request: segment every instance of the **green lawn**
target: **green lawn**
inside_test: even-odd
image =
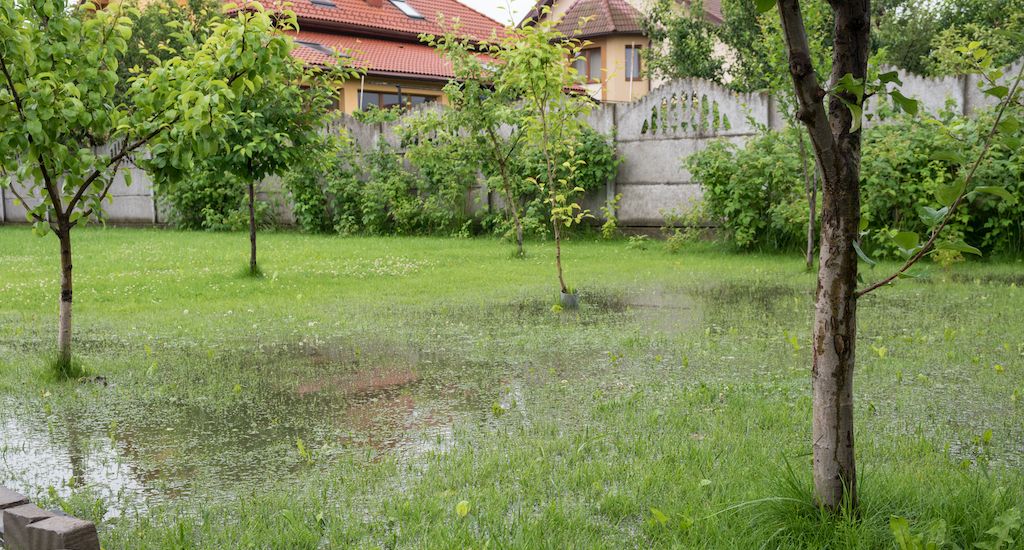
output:
[[[640,251],[623,241],[570,240],[564,248],[568,282],[583,292],[579,313],[554,312],[557,290],[552,243],[530,242],[527,260],[512,259],[510,244],[485,239],[320,237],[284,233],[260,235],[261,279],[247,278],[245,235],[91,228],[75,234],[75,347],[90,379],[56,382],[45,367],[55,342],[58,262],[55,238],[36,239],[25,227],[0,227],[0,482],[99,522],[104,548],[623,548],[894,547],[889,516],[906,517],[915,533],[944,520],[946,540],[964,547],[992,538],[986,532],[1024,500],[1024,289],[1024,263],[964,263],[946,271],[929,264],[927,277],[875,293],[861,302],[856,399],[862,506],[858,518],[824,518],[809,504],[810,442],[809,330],[815,284],[799,256],[737,255],[706,247],[672,255],[657,241]]]

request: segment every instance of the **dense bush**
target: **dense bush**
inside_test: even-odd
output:
[[[719,225],[725,237],[739,248],[796,249],[805,243],[808,213],[795,130],[763,133],[740,148],[721,140],[687,159],[686,164],[704,190],[704,208],[711,221]],[[954,148],[968,148],[967,156],[976,155],[995,114],[984,110],[969,118],[949,113],[941,114],[954,135],[943,134],[935,125],[905,116],[897,116],[865,130],[861,171],[862,215],[870,224],[862,245],[868,252],[883,257],[895,257],[898,249],[890,237],[897,231],[927,232],[918,214],[919,207],[936,205],[935,190],[956,176],[956,167],[938,153]],[[1024,201],[1009,202],[981,193],[964,206],[946,231],[952,236],[960,236],[989,253],[1019,253],[1024,251]],[[1005,187],[1010,194],[1020,197],[1024,191],[1024,152],[995,144],[974,178],[977,185]],[[1017,129],[1018,137],[1024,138],[1024,131]]]
[[[324,232],[382,234],[451,233],[460,228],[466,217],[464,204],[467,190],[475,181],[476,172],[469,163],[455,161],[455,146],[430,139],[410,145],[405,158],[382,140],[373,151],[362,153],[346,138],[339,138],[312,156],[308,162],[286,174],[282,180],[290,195],[297,224],[306,232]],[[411,169],[405,167],[405,160],[410,161]]]
[[[196,230],[240,230],[248,228],[248,215],[247,196],[241,191],[245,187],[228,175],[207,174],[201,174],[176,186],[174,190],[161,195],[161,199],[166,201],[171,207],[170,222],[180,228]],[[265,228],[274,225],[273,209],[264,201],[257,200],[255,205],[257,224]]]
[[[361,151],[345,133],[326,138],[320,146],[310,150],[304,162],[281,176],[290,200],[296,223],[301,230],[312,233],[385,234],[461,233],[469,229],[507,235],[512,225],[503,212],[486,213],[473,221],[467,207],[468,192],[488,170],[487,162],[456,128],[445,128],[445,121],[433,111],[407,118],[396,130],[405,151],[402,155],[383,140],[371,151]],[[243,195],[228,179],[203,177],[186,183],[165,196],[173,208],[173,222],[184,229],[243,229],[248,216]],[[523,225],[528,235],[545,236],[550,230],[550,209],[537,185],[526,180],[530,175],[543,181],[546,170],[541,153],[525,147],[511,159],[515,195],[520,199]],[[616,154],[612,138],[586,127],[580,134],[574,152],[578,162],[573,183],[588,191],[601,189],[615,174],[621,161]],[[257,204],[258,214],[264,226],[272,220],[272,209],[267,204]],[[562,159],[556,159],[559,179],[567,177]],[[500,188],[499,182],[492,181],[489,188]]]
[[[589,127],[584,126],[579,134],[573,151],[576,164],[571,177],[573,184],[589,192],[600,190],[615,176],[621,161],[615,150],[613,136],[603,134]],[[546,235],[549,230],[550,207],[545,202],[546,198],[537,185],[526,179],[532,176],[542,183],[547,179],[545,161],[540,150],[525,148],[515,167],[518,177],[515,183],[515,192],[522,202],[524,213],[524,227],[533,235]],[[556,167],[555,179],[565,179],[570,177],[567,165],[568,158],[556,158],[554,163]]]

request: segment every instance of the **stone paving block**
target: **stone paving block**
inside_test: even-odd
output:
[[[26,530],[29,550],[100,550],[100,546],[96,526],[92,522],[68,516],[55,516],[29,524]]]
[[[0,485],[0,510],[28,503],[27,497]]]
[[[0,486],[0,539],[2,539],[4,531],[2,510],[9,508],[26,504],[30,501],[25,496],[15,492],[5,487]]]
[[[3,510],[4,538],[9,550],[33,550],[29,545],[27,529],[30,524],[52,517],[52,513],[44,510],[33,504],[24,504]]]

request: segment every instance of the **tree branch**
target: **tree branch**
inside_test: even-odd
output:
[[[59,195],[54,188],[52,180],[41,153],[36,156],[43,177],[46,191],[54,208],[59,214],[61,210],[60,206],[61,204]],[[3,73],[12,96],[23,124],[25,124],[26,120],[22,101],[15,88],[12,77],[3,56],[0,56],[0,69]],[[26,136],[29,143],[34,145],[34,140],[29,132]]]
[[[83,181],[75,195],[69,203],[66,215],[70,215],[78,204],[86,191],[93,182],[109,169],[118,165],[129,154],[148,142],[153,138],[172,124],[177,121],[180,115],[176,115],[174,119],[169,122],[158,125],[156,129],[151,132],[130,145],[125,140],[125,145],[103,168],[94,170],[92,174]],[[156,116],[159,116],[168,109],[166,107],[163,111],[159,112]],[[106,192],[109,188],[109,184],[101,197],[105,196]]]
[[[14,195],[17,200],[22,204],[28,214],[39,222],[45,222],[46,220],[40,216],[31,211],[29,205],[21,195],[17,191],[13,184],[7,187]]]
[[[826,94],[819,84],[812,63],[810,50],[798,0],[778,0],[778,7],[788,54],[790,75],[793,81],[798,106],[796,116],[807,128],[814,149],[822,170],[829,172],[826,181],[837,181],[838,171],[836,160],[836,142],[831,130],[829,120],[822,101]]]
[[[1015,95],[1024,76],[1024,66],[1023,64],[1008,94],[1001,102],[995,119],[985,139],[981,152],[972,164],[964,181],[964,189],[952,204],[940,223],[932,231],[928,239],[913,256],[908,259],[900,268],[887,277],[855,293],[858,298],[892,282],[929,253],[942,230],[946,227],[969,192],[971,182],[979,166],[987,155],[994,137],[998,130],[998,126],[1010,101]]]

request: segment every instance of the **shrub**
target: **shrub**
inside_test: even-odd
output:
[[[321,233],[336,232],[345,234],[356,232],[360,228],[358,169],[356,150],[347,135],[341,134],[324,140],[321,146],[312,151],[307,161],[295,167],[283,176],[282,182],[289,194],[296,223],[304,232]]]
[[[719,225],[725,237],[740,248],[794,249],[806,241],[808,206],[804,197],[804,183],[795,130],[769,132],[752,139],[742,148],[723,140],[713,141],[706,149],[690,156],[686,163],[695,180],[700,182],[703,190],[703,206],[710,221]]]
[[[603,134],[585,125],[578,135],[573,149],[575,161],[572,179],[574,185],[580,187],[586,192],[601,190],[617,173],[618,168],[622,161],[615,150],[613,136]],[[523,200],[524,208],[523,224],[529,234],[545,236],[549,230],[550,207],[545,203],[546,197],[535,183],[528,181],[524,175],[533,175],[544,184],[546,169],[542,152],[533,148],[526,148],[515,173],[521,176],[515,183],[515,194]],[[569,167],[565,164],[569,158],[555,158],[556,169],[555,179],[569,179]]]
[[[724,237],[740,248],[797,249],[805,244],[808,214],[795,129],[760,134],[739,148],[722,140],[711,143],[706,149],[689,157],[685,163],[704,190],[704,209],[710,220],[721,228]],[[861,246],[872,255],[893,258],[899,255],[891,236],[900,231],[928,232],[918,213],[919,207],[936,205],[935,191],[956,176],[956,167],[940,153],[950,149],[966,149],[968,159],[977,154],[995,115],[990,111],[982,111],[969,118],[948,112],[940,114],[954,134],[946,135],[921,120],[902,115],[865,129],[861,173],[861,215],[870,224]],[[946,231],[952,237],[961,237],[989,253],[1014,254],[1024,252],[1024,201],[1006,201],[981,193],[960,210]],[[977,186],[1003,186],[1010,194],[1020,197],[1024,191],[1024,152],[996,143],[974,177]],[[1024,138],[1024,130],[1017,128],[1015,137]]]
[[[183,229],[216,231],[221,230],[232,231],[246,229],[248,225],[248,214],[247,197],[239,192],[240,186],[227,175],[218,175],[210,173],[197,173],[196,177],[182,182],[160,196],[171,205],[170,222],[175,226]],[[265,228],[275,225],[272,208],[264,201],[257,200],[255,205],[257,224]]]

